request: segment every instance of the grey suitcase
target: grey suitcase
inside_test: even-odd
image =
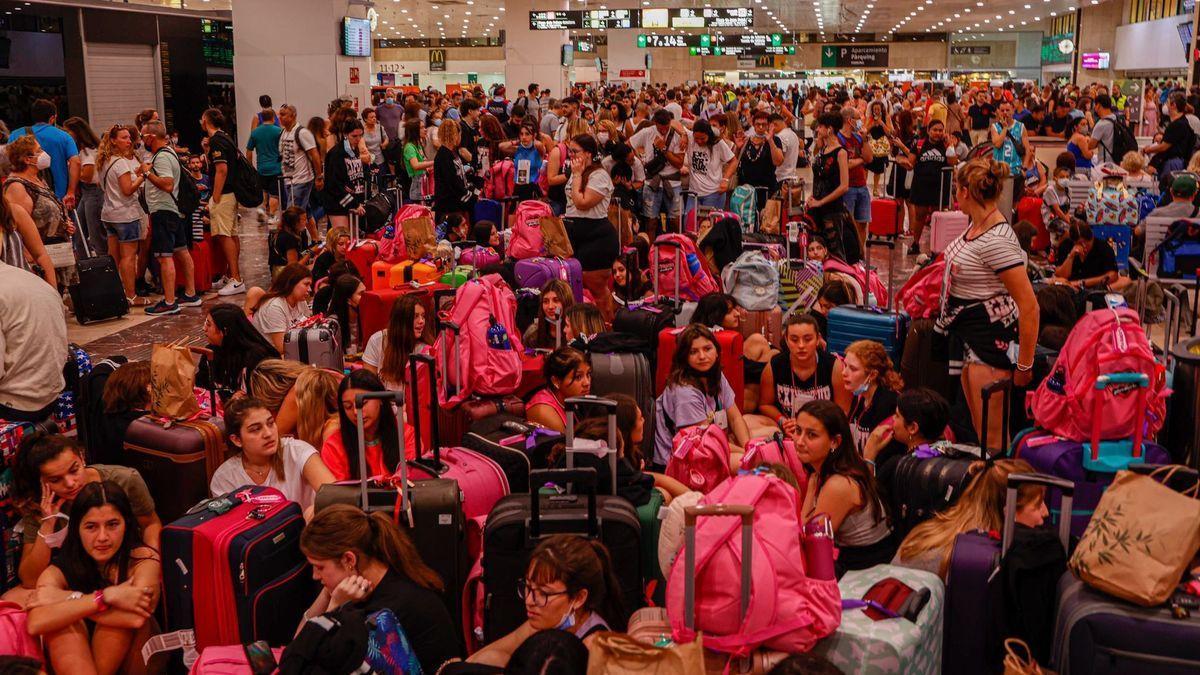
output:
[[[647,420],[654,420],[655,393],[654,388],[654,374],[646,355],[638,353],[592,353],[590,355],[592,367],[592,383],[591,392],[599,396],[607,397],[618,393],[627,395],[633,398]]]
[[[325,317],[309,325],[293,328],[284,334],[284,355],[287,360],[299,361],[318,367],[341,372],[344,366],[344,354],[341,343],[341,332],[337,319],[333,317]]]

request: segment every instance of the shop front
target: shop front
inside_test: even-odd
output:
[[[995,81],[1026,80],[1040,83],[1042,76],[1042,32],[1018,31],[1014,32],[999,32],[954,34],[949,45],[949,72],[951,79],[965,87],[983,87]]]

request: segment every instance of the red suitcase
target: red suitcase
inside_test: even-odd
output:
[[[207,244],[210,258],[210,273],[214,281],[224,276],[228,276],[229,270],[229,264],[221,248],[209,233],[205,233],[204,238],[204,243]]]
[[[378,256],[378,243],[373,240],[361,240],[352,244],[346,255],[347,259],[353,264],[358,272],[361,279],[368,280],[371,278],[371,267]]]
[[[721,354],[721,365],[722,371],[734,393],[736,404],[740,410],[744,405],[744,391],[743,338],[741,332],[730,330],[716,330],[715,334],[718,340]],[[656,396],[662,393],[665,387],[676,345],[676,337],[684,328],[666,328],[659,333],[655,387]]]
[[[895,200],[883,198],[872,199],[871,208],[871,218],[869,232],[872,236],[895,238],[900,232],[900,223],[898,205]]]
[[[1045,251],[1050,247],[1051,238],[1043,219],[1041,212],[1042,202],[1041,198],[1032,195],[1024,197],[1019,201],[1016,209],[1018,221],[1024,220],[1035,226],[1037,233],[1030,246],[1035,251]]]
[[[220,418],[199,419],[194,421],[174,422],[165,427],[160,421],[149,416],[144,416],[133,421],[126,434],[124,444],[124,464],[139,471],[155,501],[156,511],[163,522],[171,522],[183,516],[189,509],[209,496],[209,481],[226,456],[223,422]]]
[[[386,328],[389,322],[392,308],[397,299],[403,295],[416,292],[422,293],[422,300],[428,316],[434,311],[435,305],[434,298],[438,291],[453,291],[448,285],[436,282],[412,286],[404,286],[399,288],[372,290],[364,292],[360,300],[359,311],[360,344],[365,345],[370,336]]]
[[[190,251],[193,260],[195,288],[198,293],[203,293],[211,290],[213,279],[211,244],[210,240],[206,239],[195,243]]]

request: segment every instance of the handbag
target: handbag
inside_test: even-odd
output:
[[[184,344],[178,342],[167,344],[157,344],[153,346],[151,361],[151,375],[150,386],[151,402],[150,411],[152,415],[173,419],[189,419],[200,412],[200,407],[194,392],[196,379],[197,366],[191,351]]]
[[[76,264],[75,250],[71,241],[57,243],[44,244],[44,247],[51,260],[53,267],[58,268],[69,267]]]
[[[704,656],[700,637],[689,643],[659,647],[641,642],[625,634],[610,632],[599,632],[594,637],[589,652],[587,675],[705,675]]]
[[[1004,645],[1006,653],[1003,662],[1004,670],[1002,675],[1054,675],[1051,671],[1042,669],[1033,657],[1029,647],[1025,642],[1017,638],[1009,638],[1004,641]]]
[[[1127,470],[1118,472],[1110,487],[1105,491],[1069,563],[1072,572],[1090,586],[1106,593],[1142,606],[1158,606],[1169,598],[1200,547],[1200,504],[1200,480],[1194,481],[1191,487],[1179,492],[1165,485],[1177,471],[1188,469],[1178,465],[1162,466],[1147,475]]]

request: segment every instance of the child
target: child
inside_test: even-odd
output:
[[[284,210],[279,221],[279,228],[269,235],[269,265],[273,278],[286,264],[298,262],[305,265],[309,264],[311,252],[303,251],[304,245],[304,224],[305,216],[304,211],[300,207],[292,206]]]
[[[1125,181],[1127,186],[1133,188],[1152,188],[1155,183],[1154,177],[1149,174],[1146,170],[1148,163],[1144,155],[1136,151],[1129,151],[1121,161],[1121,166],[1127,173]]]
[[[1054,179],[1046,188],[1042,196],[1043,205],[1041,210],[1043,221],[1054,243],[1057,243],[1069,228],[1071,203],[1067,187],[1071,174],[1069,169],[1064,166],[1056,166],[1053,175]]]

